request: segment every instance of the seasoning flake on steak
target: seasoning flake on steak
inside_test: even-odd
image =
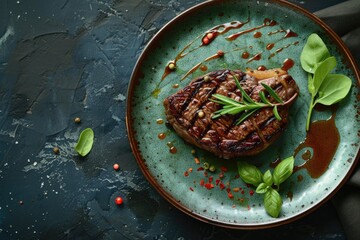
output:
[[[299,93],[299,89],[294,79],[285,71],[281,69],[269,69],[271,70],[259,71],[221,70],[208,73],[191,81],[189,85],[164,100],[164,105],[167,119],[170,124],[178,135],[188,142],[198,147],[209,151],[222,158],[227,159],[243,156],[248,156],[257,154],[265,149],[277,139],[284,130],[288,122],[289,108],[295,100]],[[238,115],[223,115],[217,118],[213,118],[215,112],[223,107],[221,105],[212,101],[212,95],[216,93],[241,101],[242,97],[241,92],[237,87],[234,79],[234,75],[239,81],[241,86],[250,97],[256,102],[260,102],[259,92],[263,90],[269,102],[276,103],[266,91],[261,83],[264,83],[272,88],[283,101],[286,104],[278,106],[278,110],[281,120],[277,120],[271,107],[259,109],[248,118],[239,124],[237,124]]]

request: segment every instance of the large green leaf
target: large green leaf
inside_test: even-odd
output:
[[[318,63],[322,62],[330,56],[330,54],[325,44],[322,40],[317,34],[314,33],[309,36],[301,54],[300,59],[300,60],[302,67],[306,72],[310,73],[314,73],[316,68],[317,68]]]
[[[340,101],[344,98],[345,98],[351,88],[352,82],[352,80],[348,77],[344,75],[340,74],[329,74],[326,78],[325,80],[320,87],[318,94],[319,95],[315,103],[319,103],[325,105],[331,105]]]

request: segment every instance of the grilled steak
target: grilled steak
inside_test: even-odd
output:
[[[285,71],[280,69],[274,69],[262,71],[251,71],[243,72],[239,70],[221,70],[212,72],[193,80],[183,89],[165,99],[164,104],[168,121],[176,132],[179,135],[188,142],[198,147],[209,151],[222,158],[227,159],[242,156],[247,156],[254,155],[264,150],[280,136],[288,122],[288,111],[300,91],[294,79]],[[236,76],[242,87],[254,101],[260,102],[259,91],[266,91],[261,84],[261,81],[272,88],[285,103],[277,108],[282,120],[277,120],[274,115],[272,108],[261,108],[244,121],[237,125],[236,123],[239,115],[223,115],[217,118],[212,118],[214,112],[222,108],[220,104],[211,101],[213,93],[221,94],[232,98],[236,100],[241,100],[241,92],[237,87],[233,76]],[[265,92],[269,101],[275,103],[276,101]]]

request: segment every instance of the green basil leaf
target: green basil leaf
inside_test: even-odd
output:
[[[256,193],[260,194],[264,194],[265,193],[269,190],[269,186],[268,185],[264,183],[260,183],[256,189]]]
[[[273,178],[271,173],[270,170],[267,170],[263,175],[263,181],[266,185],[271,187],[273,184]]]
[[[238,172],[240,176],[241,179],[246,183],[251,184],[257,187],[261,182],[262,184],[262,174],[260,170],[255,166],[243,161],[239,161],[241,162],[238,162]]]
[[[336,58],[332,56],[321,62],[314,72],[313,83],[315,90],[315,94],[317,93],[321,85],[328,74],[336,67],[337,63]]]
[[[301,65],[304,70],[309,73],[314,73],[316,68],[317,68],[318,63],[322,62],[330,56],[330,54],[324,42],[323,41],[317,34],[314,33],[309,36],[301,54],[300,59]]]
[[[283,160],[275,167],[273,175],[273,180],[275,185],[278,186],[283,182],[289,177],[290,177],[293,171],[294,165],[294,157],[292,156]]]
[[[265,192],[264,199],[264,204],[266,212],[271,216],[275,218],[277,218],[279,215],[281,210],[282,202],[281,196],[279,194],[275,189],[269,188],[268,191]]]
[[[83,130],[80,135],[77,143],[75,147],[75,149],[80,155],[84,157],[85,156],[91,151],[93,145],[94,137],[94,133],[92,129],[91,128],[87,128]]]
[[[340,74],[329,74],[325,79],[319,89],[318,95],[319,93],[319,95],[315,103],[319,103],[325,105],[331,105],[340,101],[344,98],[345,98],[351,88],[352,82],[352,80],[348,77],[344,75]]]

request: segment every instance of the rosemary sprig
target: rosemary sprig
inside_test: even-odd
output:
[[[215,112],[212,118],[214,119],[226,114],[236,115],[237,114],[242,113],[238,119],[236,124],[239,124],[245,120],[258,110],[262,108],[268,107],[272,107],[274,115],[276,119],[281,120],[281,117],[278,112],[277,105],[283,105],[284,103],[275,91],[269,86],[263,83],[261,83],[264,88],[269,94],[277,103],[271,103],[266,97],[264,91],[260,91],[259,95],[261,102],[255,102],[245,91],[241,86],[237,78],[233,75],[236,85],[241,92],[242,100],[238,101],[223,95],[219,94],[215,94],[211,95],[216,99],[212,99],[212,101],[224,106],[221,109]]]

